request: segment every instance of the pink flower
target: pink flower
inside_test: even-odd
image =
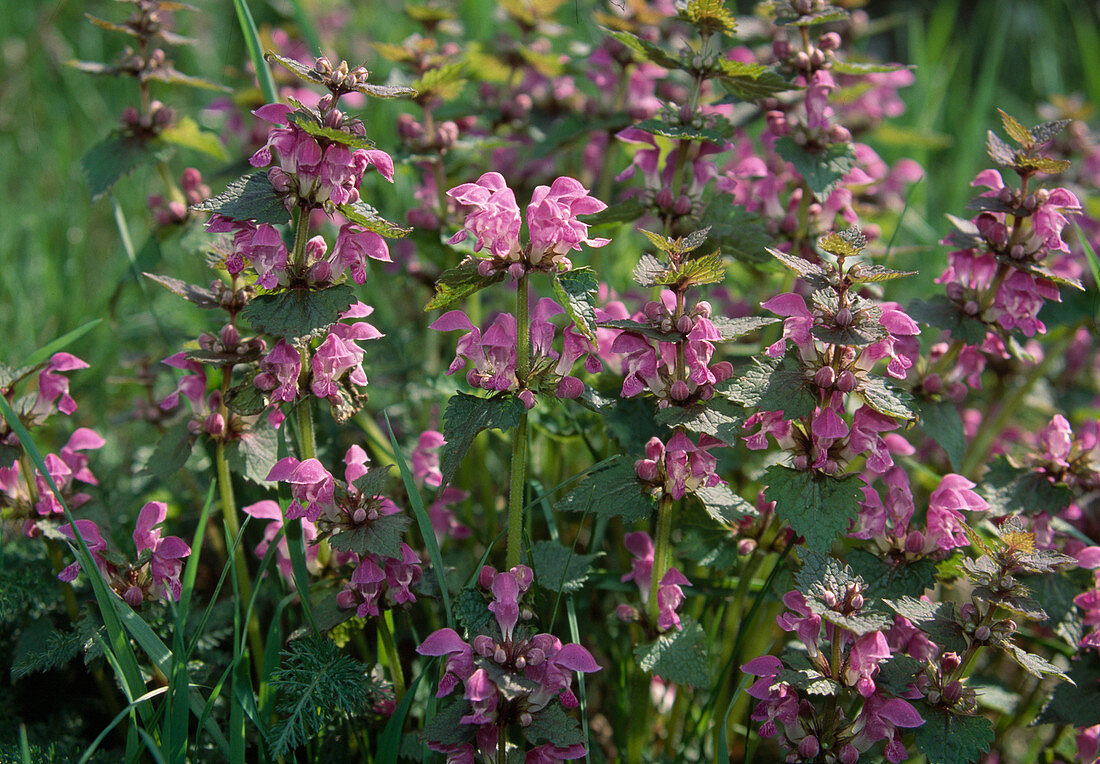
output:
[[[80,369],[88,368],[88,364],[75,356],[62,352],[53,355],[38,376],[38,395],[35,406],[36,410],[43,401],[52,406],[56,402],[57,410],[66,415],[70,415],[76,411],[77,405],[69,393],[69,380],[57,372],[67,372]]]
[[[301,353],[281,338],[278,343],[260,362],[261,373],[256,375],[253,381],[257,388],[264,390],[272,390],[272,401],[293,402],[299,394],[298,380],[301,369]]]
[[[514,259],[519,250],[519,236],[521,224],[520,211],[513,192],[509,189],[503,176],[496,172],[486,172],[474,183],[466,183],[453,188],[446,193],[459,204],[473,208],[466,216],[463,229],[450,239],[451,244],[463,242],[471,232],[476,238],[475,252],[485,247],[497,258]]]
[[[928,530],[930,535],[937,540],[938,547],[943,551],[968,544],[964,530],[965,520],[960,510],[973,511],[984,511],[989,508],[987,502],[971,489],[976,485],[959,474],[948,474],[943,477],[939,485],[930,495],[928,514]]]
[[[101,573],[105,578],[109,576],[110,564],[102,554],[107,548],[106,542],[101,535],[97,525],[93,521],[85,519],[77,519],[75,522],[77,530],[88,547],[94,562]],[[79,560],[64,568],[58,575],[58,579],[64,582],[70,582],[74,580],[81,566]],[[57,530],[75,543],[76,535],[71,525],[66,523]]]
[[[379,235],[371,231],[362,229],[351,223],[345,223],[339,230],[333,252],[334,267],[331,276],[338,276],[346,270],[350,271],[352,279],[358,285],[366,282],[366,259],[370,258],[381,262],[392,262],[385,240]]]
[[[560,176],[549,186],[539,186],[534,190],[531,203],[527,207],[526,215],[531,241],[532,264],[539,265],[544,255],[564,255],[570,250],[581,250],[581,243],[593,247],[605,246],[611,240],[602,238],[591,239],[587,238],[588,226],[577,220],[577,215],[592,214],[606,209],[607,205],[591,196],[580,182],[567,176]]]
[[[162,361],[166,365],[189,372],[180,378],[175,391],[162,400],[160,404],[161,409],[168,411],[179,405],[179,398],[182,394],[191,402],[193,411],[198,408],[205,394],[206,386],[206,380],[205,367],[198,362],[187,358],[186,352],[179,352]]]
[[[165,502],[154,502],[145,504],[138,516],[133,538],[139,557],[146,549],[151,553],[150,567],[153,583],[152,593],[162,589],[172,600],[178,600],[181,594],[180,576],[183,565],[182,560],[190,555],[191,551],[188,545],[181,539],[175,536],[162,537],[160,530],[155,528],[165,521],[167,510]]]
[[[335,481],[316,457],[300,462],[293,457],[287,457],[277,462],[266,477],[267,481],[289,482],[294,500],[287,509],[286,520],[305,516],[314,524],[323,513],[335,507]]]
[[[254,504],[241,508],[246,513],[253,518],[270,520],[265,529],[263,539],[254,547],[254,552],[260,560],[265,556],[272,541],[278,534],[283,525],[283,514],[278,503],[272,500],[263,500]],[[318,572],[319,566],[317,562],[318,546],[312,543],[317,536],[316,526],[306,517],[301,517],[302,535],[305,541],[307,570],[313,573]],[[276,564],[283,579],[289,583],[293,582],[292,563],[287,539],[284,534],[280,539],[276,551]]]

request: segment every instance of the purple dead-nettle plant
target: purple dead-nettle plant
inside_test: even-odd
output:
[[[486,615],[464,640],[453,628],[443,628],[428,635],[416,649],[421,655],[445,657],[446,661],[436,696],[445,699],[461,686],[463,694],[446,702],[423,734],[430,749],[445,753],[449,762],[473,762],[480,757],[495,762],[506,761],[511,750],[519,750],[529,763],[569,760],[585,757],[587,749],[578,723],[564,712],[579,705],[572,688],[574,672],[591,673],[601,669],[587,649],[577,644],[564,644],[554,635],[538,632],[526,623],[535,615],[520,601],[533,583],[533,571],[522,564],[502,573],[486,566],[478,573],[478,587],[491,595],[491,602],[482,604]]]

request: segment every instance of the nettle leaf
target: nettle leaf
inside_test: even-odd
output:
[[[631,333],[638,334],[663,342],[680,342],[684,340],[684,334],[674,330],[666,332],[659,329],[650,324],[626,319],[621,320],[611,320],[597,323],[597,327],[620,329]]]
[[[241,437],[230,442],[225,450],[230,467],[236,474],[240,474],[253,483],[264,485],[268,484],[267,477],[278,460],[278,436],[276,430],[267,424],[266,418],[261,418],[253,425],[252,429]]]
[[[426,741],[432,742],[442,746],[459,746],[472,741],[477,729],[476,725],[462,723],[461,719],[471,711],[468,701],[460,697],[452,697],[442,701],[434,716],[425,723],[421,736]]]
[[[916,68],[910,65],[877,63],[872,62],[840,61],[836,60],[831,64],[830,68],[833,73],[856,75],[861,75],[875,73],[886,73]]]
[[[966,205],[966,209],[974,211],[983,211],[1012,214],[1020,214],[1022,218],[1028,216],[1032,213],[1022,206],[1019,207],[1001,200],[995,197],[979,196],[971,199]]]
[[[203,130],[192,118],[184,116],[177,119],[174,123],[163,130],[157,135],[160,141],[180,147],[198,151],[223,162],[228,161],[228,156],[217,134],[211,131]]]
[[[647,493],[635,474],[632,461],[623,456],[618,456],[603,468],[587,475],[554,505],[555,511],[590,512],[598,516],[621,517],[625,523],[649,517],[655,505],[653,497]]]
[[[1037,144],[1043,144],[1053,139],[1073,121],[1072,119],[1064,119],[1046,122],[1029,129],[1029,133],[1033,141]]]
[[[667,632],[653,642],[637,646],[634,651],[634,655],[641,669],[657,676],[666,682],[676,684],[685,684],[696,687],[705,687],[708,683],[708,663],[705,633],[699,623],[687,615],[681,618],[681,629]]]
[[[216,213],[237,221],[251,221],[276,225],[288,222],[290,215],[283,200],[277,193],[268,178],[267,170],[261,170],[241,177],[230,183],[222,193],[192,206],[194,210]]]
[[[779,93],[797,89],[795,85],[774,69],[755,62],[742,62],[727,59],[723,57],[716,62],[718,69],[716,75],[726,90],[736,98],[751,102]]]
[[[853,475],[837,478],[814,471],[802,471],[780,465],[773,465],[766,470],[763,479],[767,484],[765,499],[776,502],[777,516],[789,523],[797,535],[803,536],[809,549],[828,550],[837,535],[846,532],[863,496],[861,489],[862,481]]]
[[[1083,624],[1082,617],[1074,601],[1074,597],[1086,588],[1078,581],[1074,581],[1070,575],[1044,575],[1024,576],[1019,579],[1030,591],[1036,600],[1048,614],[1048,620],[1045,625],[1053,630],[1065,643],[1074,652],[1083,634]]]
[[[429,98],[434,96],[449,100],[456,98],[465,82],[465,72],[468,62],[464,61],[456,61],[447,63],[425,71],[418,79],[413,82],[412,86],[423,99]]]
[[[918,400],[917,405],[921,426],[927,436],[931,437],[945,452],[953,469],[957,469],[961,465],[966,449],[966,439],[962,420],[955,403],[949,400],[938,401]]]
[[[644,287],[652,287],[667,283],[667,275],[673,271],[672,267],[649,253],[643,253],[633,271],[632,275],[636,283]]]
[[[781,11],[775,20],[775,24],[783,26],[806,27],[814,26],[830,22],[847,20],[851,14],[844,8],[827,4],[810,13],[801,14],[791,13],[789,3],[781,2],[775,5]]]
[[[683,62],[671,56],[655,44],[626,31],[619,31],[603,28],[606,33],[647,60],[669,70],[682,69],[686,68]]]
[[[706,127],[688,124],[672,123],[656,119],[647,119],[632,126],[651,134],[674,139],[689,141],[706,141],[720,144],[725,140],[725,136],[716,130]]]
[[[692,432],[708,434],[731,445],[736,443],[745,417],[741,408],[722,398],[714,398],[709,401],[686,408],[678,406],[671,406],[657,411],[656,422],[671,427],[684,427]]]
[[[240,315],[251,323],[256,330],[293,341],[314,336],[338,321],[341,314],[347,310],[356,299],[354,291],[348,284],[340,284],[323,289],[293,288],[275,293],[261,295],[254,298],[245,306]]]
[[[601,556],[602,552],[590,554],[576,554],[573,549],[551,540],[545,540],[536,543],[532,549],[533,568],[540,587],[567,594],[580,590],[587,579],[593,562]]]
[[[913,396],[907,392],[896,387],[885,379],[880,377],[868,377],[863,380],[857,392],[871,408],[882,414],[907,421],[915,419],[917,415]]]
[[[465,632],[466,640],[472,642],[473,638],[479,635],[487,635],[496,638],[500,637],[499,625],[480,591],[474,588],[467,588],[460,591],[452,601],[452,610],[458,623]]]
[[[1009,167],[1015,166],[1016,162],[1016,153],[1011,146],[1001,139],[992,131],[987,131],[987,154],[994,162],[1002,166]]]
[[[350,221],[370,231],[389,238],[400,238],[409,234],[413,229],[401,226],[386,219],[373,207],[362,200],[353,203],[338,205],[336,209]]]
[[[258,389],[253,380],[260,370],[256,369],[243,380],[229,389],[224,397],[224,401],[228,409],[243,416],[250,416],[260,414],[269,406],[269,397],[267,393]]]
[[[1016,265],[1020,269],[1034,275],[1039,276],[1057,284],[1069,286],[1080,291],[1086,291],[1084,284],[1077,278],[1066,276],[1056,273],[1043,263],[1022,263],[998,256],[997,258],[999,262],[1006,262],[1012,265]]]
[[[775,143],[775,150],[780,156],[793,164],[796,170],[805,180],[810,190],[818,200],[825,200],[855,165],[855,155],[851,142],[833,144],[817,151],[807,151],[788,137],[782,137]]]
[[[927,300],[913,299],[904,311],[915,320],[930,326],[950,331],[953,338],[961,340],[967,344],[980,344],[985,340],[988,330],[982,322],[962,311],[961,307],[942,294]]]
[[[736,18],[725,6],[724,0],[690,0],[685,9],[681,11],[681,16],[693,24],[699,30],[706,33],[723,32],[730,35],[734,33],[737,25]]]
[[[995,738],[992,723],[984,717],[954,714],[942,707],[920,703],[916,705],[925,723],[914,730],[918,750],[928,757],[930,764],[975,764],[988,749]]]
[[[838,682],[813,668],[802,668],[798,669],[784,668],[777,678],[777,682],[785,683],[806,694],[820,696],[833,696],[839,693],[841,687]]]
[[[844,591],[851,584],[859,585],[863,583],[861,579],[849,565],[821,550],[807,549],[800,554],[802,565],[794,577],[798,590],[807,595],[820,586],[835,593]]]
[[[669,270],[657,280],[657,284],[671,286],[681,290],[688,287],[715,283],[719,283],[724,280],[726,271],[720,252],[715,252],[684,261],[677,267]]]
[[[555,274],[553,281],[553,287],[555,295],[574,323],[578,331],[590,341],[595,342],[596,319],[595,304],[599,283],[594,271],[586,266]]]
[[[1076,727],[1086,727],[1100,724],[1100,658],[1095,651],[1084,651],[1072,662],[1068,675],[1072,683],[1063,683],[1056,686],[1039,715],[1033,724],[1049,724],[1070,725]]]
[[[385,465],[373,467],[364,474],[355,480],[353,484],[356,489],[362,496],[371,497],[381,494],[383,486],[390,473],[392,465]]]
[[[1073,683],[1073,681],[1063,670],[1040,655],[1030,653],[1010,641],[1002,645],[1006,652],[1027,672],[1040,679],[1050,676],[1054,676],[1065,682]]]
[[[747,210],[743,207],[732,205],[725,201],[715,198],[709,202],[701,217],[701,223],[709,228],[708,244],[720,250],[728,257],[740,260],[761,261],[765,259],[765,247],[773,241],[760,216]]]
[[[424,311],[446,308],[472,294],[503,280],[506,275],[504,271],[496,271],[488,276],[483,276],[478,273],[477,266],[477,260],[461,264],[455,268],[444,271],[439,277],[435,285],[436,293],[425,306]]]
[[[915,597],[905,596],[894,600],[884,600],[884,603],[902,617],[906,618],[923,631],[935,642],[945,650],[963,653],[967,645],[967,641],[957,621],[953,602],[925,602]]]
[[[523,727],[523,733],[527,741],[535,746],[549,744],[558,748],[565,748],[586,743],[586,738],[577,719],[567,714],[559,703],[550,703],[541,710],[531,715],[531,723]]]
[[[712,487],[699,487],[692,493],[701,502],[708,515],[718,523],[724,526],[732,526],[743,517],[759,515],[754,505],[732,491],[728,484],[720,484]]]
[[[1038,157],[1024,156],[1017,159],[1016,166],[1022,169],[1032,169],[1047,174],[1059,174],[1073,165],[1071,160],[1058,159],[1046,157]]]
[[[828,275],[825,269],[820,265],[809,261],[799,256],[766,247],[766,251],[796,273],[811,286],[818,290],[829,287]]]
[[[741,338],[757,332],[761,329],[779,322],[783,319],[776,317],[750,316],[731,318],[722,316],[712,315],[710,320],[722,338],[718,341],[728,341]]]
[[[750,364],[744,367],[729,380],[721,385],[721,389],[729,399],[751,409],[783,412],[784,419],[798,419],[812,414],[818,400],[811,390],[811,383],[798,362],[789,355],[782,358],[753,357]]]
[[[143,474],[156,477],[161,477],[171,475],[179,471],[186,463],[192,452],[197,436],[189,431],[187,420],[176,424],[166,430],[159,440],[143,470]]]
[[[202,308],[218,308],[220,305],[213,291],[209,289],[185,282],[176,278],[145,272],[143,275],[160,284],[179,296]]]
[[[916,275],[918,271],[900,271],[889,269],[880,265],[871,265],[857,264],[847,271],[846,275],[849,282],[853,284],[866,283],[878,283]]]
[[[839,258],[850,258],[859,257],[866,246],[866,239],[858,227],[853,226],[841,231],[833,231],[818,239],[817,244],[818,248]]]
[[[116,182],[140,166],[157,160],[156,144],[152,141],[126,136],[116,131],[96,144],[81,158],[80,163],[88,183],[92,201],[96,201],[112,188]]]
[[[444,416],[444,438],[446,442],[443,451],[441,470],[444,484],[449,484],[463,457],[477,435],[484,430],[493,429],[508,430],[517,426],[524,411],[523,404],[512,394],[498,394],[486,399],[458,391],[449,401]]]
[[[317,117],[310,112],[294,111],[287,115],[287,120],[314,137],[322,139],[327,142],[345,145],[352,149],[370,149],[374,147],[374,143],[365,137],[357,136],[343,130],[318,123]]]
[[[1013,117],[1000,108],[996,108],[999,114],[1006,133],[1019,144],[1027,146],[1033,142],[1033,138],[1027,129]]]
[[[401,559],[401,543],[405,532],[412,520],[408,515],[398,514],[382,515],[364,525],[331,536],[329,540],[332,548],[343,551],[353,552],[360,555],[371,553],[390,558]]]
[[[934,587],[936,583],[936,565],[929,560],[921,559],[910,563],[899,560],[887,561],[864,549],[856,549],[849,552],[846,560],[853,569],[866,583],[867,589],[864,593],[865,598],[877,600],[890,598],[913,597],[919,598],[925,591]]]
[[[1040,513],[1057,514],[1073,501],[1073,492],[1067,485],[1054,483],[1046,474],[1029,469],[1014,466],[1003,453],[993,459],[978,488],[979,493],[984,497],[997,514],[1036,514]]]

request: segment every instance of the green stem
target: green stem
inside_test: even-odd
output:
[[[659,607],[657,594],[660,582],[668,568],[673,509],[673,497],[668,494],[662,494],[658,509],[658,527],[655,551],[647,607],[647,612],[650,624],[655,629],[657,624]]]
[[[295,212],[294,224],[295,226],[295,239],[290,258],[290,264],[292,268],[299,269],[304,272],[306,265],[304,261],[304,256],[306,244],[308,240],[309,224],[309,211],[306,207],[299,206]]]
[[[301,456],[303,461],[312,458],[316,458],[316,444],[312,413],[311,400],[310,396],[304,396],[297,406]],[[304,347],[301,352],[303,369],[308,361],[308,353]]]
[[[394,701],[399,703],[406,690],[406,686],[403,672],[393,636],[393,620],[392,611],[387,610],[382,618],[377,619],[379,638],[386,655],[394,688]]]
[[[511,569],[520,563],[522,543],[524,494],[528,442],[528,418],[525,410],[517,427],[512,446],[510,474],[508,528],[506,560],[506,569]],[[528,381],[530,358],[528,274],[519,277],[517,288],[517,354],[516,373],[519,389],[524,389]]]

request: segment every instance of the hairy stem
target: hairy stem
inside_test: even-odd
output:
[[[657,623],[659,610],[657,595],[660,581],[664,576],[669,566],[669,556],[673,509],[673,497],[668,494],[662,494],[658,509],[658,528],[647,607],[647,612],[650,624],[655,628]]]
[[[514,437],[511,455],[506,569],[510,569],[520,563],[522,543],[523,515],[527,454],[528,418],[525,410],[520,419]],[[520,390],[528,384],[530,353],[528,275],[524,274],[519,280],[517,286],[517,353],[516,374]]]

